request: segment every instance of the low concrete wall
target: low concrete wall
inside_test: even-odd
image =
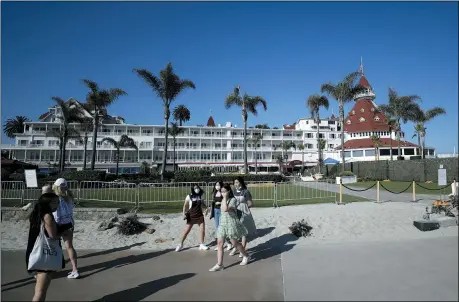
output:
[[[77,220],[87,220],[94,221],[108,219],[116,215],[117,215],[117,208],[74,208],[74,218]],[[30,211],[25,211],[20,208],[10,207],[1,207],[1,220],[11,220],[15,221],[22,220],[27,220],[29,215]]]

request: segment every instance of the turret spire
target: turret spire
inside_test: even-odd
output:
[[[363,77],[364,74],[363,61],[363,57],[361,55],[361,58],[359,72]]]

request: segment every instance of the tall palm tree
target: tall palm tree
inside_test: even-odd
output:
[[[59,167],[60,171],[64,171],[65,165],[65,161],[66,145],[69,138],[79,138],[79,133],[77,136],[78,131],[77,131],[69,125],[72,123],[79,123],[83,118],[83,113],[80,107],[73,106],[59,97],[55,96],[51,98],[56,102],[57,107],[61,109],[57,116],[60,120],[60,128],[59,135],[61,136],[60,157],[60,165]],[[51,132],[52,135],[55,135],[56,133]]]
[[[183,122],[186,122],[190,120],[191,116],[190,110],[184,105],[179,105],[173,109],[173,117],[175,121],[179,121],[179,126],[181,127],[183,124]]]
[[[386,114],[386,113],[391,116],[395,119],[397,125],[397,129],[398,157],[402,156],[401,155],[401,125],[402,121],[405,125],[409,121],[415,122],[417,117],[421,110],[419,106],[416,102],[422,100],[418,95],[399,96],[394,89],[389,88],[389,100],[388,104],[383,104],[379,106],[379,110]]]
[[[357,78],[360,74],[359,72],[352,72],[345,77],[344,80],[335,85],[336,84],[329,83],[321,85],[321,92],[326,93],[330,96],[337,100],[339,105],[339,121],[341,124],[341,155],[342,163],[341,168],[344,172],[345,155],[344,148],[344,104],[354,100],[354,97],[358,94],[365,92],[368,89],[364,87],[355,83]]]
[[[282,141],[281,146],[283,152],[285,152],[284,158],[288,159],[288,151],[292,148],[296,148],[296,146],[294,142],[290,141]]]
[[[189,88],[195,89],[195,84],[190,80],[180,78],[173,70],[172,63],[168,63],[164,70],[160,70],[158,77],[146,69],[135,69],[133,70],[152,90],[163,102],[164,112],[164,117],[165,129],[169,129],[170,107],[171,103],[184,91]],[[164,175],[167,157],[168,137],[168,131],[165,131],[165,145],[163,155],[161,173],[161,179],[164,179]]]
[[[438,116],[446,114],[446,112],[443,108],[439,107],[435,107],[425,111],[421,109],[421,110],[417,111],[416,118],[415,116],[414,121],[417,123],[415,127],[416,134],[414,134],[418,136],[418,145],[420,146],[421,150],[422,157],[424,160],[425,156],[425,141],[426,129],[425,124],[433,119]]]
[[[241,108],[242,112],[242,117],[244,124],[243,138],[244,142],[244,173],[246,174],[248,173],[247,150],[247,121],[249,112],[256,116],[258,113],[257,106],[261,105],[266,112],[267,108],[267,103],[265,99],[260,96],[249,96],[246,92],[242,97],[241,95],[240,86],[235,86],[234,90],[231,94],[226,97],[225,101],[225,105],[226,109],[230,108],[234,105]]]
[[[375,156],[375,161],[378,161],[379,159],[379,148],[381,144],[380,137],[377,135],[373,135],[370,137],[372,141],[374,146]]]
[[[117,88],[103,89],[99,88],[98,84],[93,81],[86,79],[81,80],[85,86],[89,89],[86,100],[88,105],[91,109],[89,110],[92,117],[93,125],[92,157],[91,164],[91,170],[95,169],[96,156],[97,144],[97,133],[100,122],[104,117],[107,107],[114,103],[119,97],[127,95],[127,94],[124,90]]]
[[[395,129],[396,132],[399,127],[397,124],[397,121],[391,116],[389,112],[385,112],[385,118],[386,116],[385,122],[388,127],[389,131],[390,153],[390,159],[392,162],[393,158],[393,153],[392,148],[393,150],[392,139],[392,133]],[[377,110],[380,111],[379,107]]]
[[[423,153],[421,143],[421,133],[425,133],[426,128],[424,126],[422,123],[418,123],[414,125],[414,130],[415,132],[412,137],[413,138],[417,137],[418,145],[417,151],[419,156],[420,155],[423,159],[422,155]]]
[[[296,147],[301,151],[302,155],[302,167],[301,174],[303,175],[305,167],[304,162],[304,151],[305,147],[304,144],[300,144]]]
[[[322,166],[323,162],[323,150],[325,150],[326,146],[326,141],[324,139],[320,138],[318,141],[319,157],[319,164],[318,162],[319,169],[319,173],[321,173],[320,167]]]
[[[75,129],[71,127],[66,128],[65,130],[62,126],[61,128],[57,129],[48,130],[45,135],[48,137],[54,137],[58,139],[59,143],[59,162],[57,167],[58,171],[64,171],[65,165],[65,147],[69,139],[74,139],[78,140],[81,139],[79,132]]]
[[[177,123],[173,122],[172,121],[170,129],[169,127],[168,129],[168,133],[173,139],[173,169],[174,173],[176,169],[175,167],[176,157],[176,137],[180,134],[184,132],[184,129],[178,126]]]
[[[80,122],[80,129],[82,133],[83,131],[83,143],[84,147],[83,158],[83,170],[87,169],[86,168],[87,160],[87,151],[88,137],[89,133],[93,131],[93,122],[91,118],[83,118]]]
[[[255,173],[258,174],[258,168],[257,153],[258,145],[263,139],[263,135],[259,134],[261,135],[253,135],[250,139],[251,143],[254,145],[255,153]]]
[[[17,132],[18,133],[23,133],[24,131],[24,126],[26,122],[30,122],[30,121],[27,117],[23,116],[17,116],[13,119],[9,119],[5,122],[3,130],[4,134],[9,138],[15,138]]]
[[[282,156],[284,155],[279,154],[278,156],[277,154],[276,161],[279,166],[279,173],[282,174],[283,174],[283,171],[282,166],[285,161],[284,157]]]
[[[307,106],[310,111],[311,115],[311,119],[312,118],[316,121],[317,127],[317,138],[318,152],[319,174],[321,171],[321,164],[322,160],[321,155],[322,154],[319,141],[320,141],[320,116],[319,112],[321,107],[325,107],[328,111],[329,106],[329,102],[327,97],[318,95],[319,94],[315,94],[310,96],[307,100]]]
[[[118,176],[119,172],[119,157],[120,149],[123,148],[129,148],[133,149],[138,150],[138,148],[133,139],[126,135],[121,135],[120,139],[117,142],[115,139],[108,137],[103,138],[101,142],[107,142],[111,144],[116,150],[116,176]]]

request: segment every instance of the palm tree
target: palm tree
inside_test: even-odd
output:
[[[305,147],[304,144],[300,144],[296,147],[300,150],[302,154],[302,166],[301,175],[303,175],[305,167],[304,162],[304,151]]]
[[[241,97],[239,86],[235,86],[234,90],[231,94],[226,97],[225,104],[226,109],[230,108],[234,105],[240,107],[242,110],[242,117],[244,124],[244,131],[243,135],[244,145],[244,173],[246,174],[248,173],[247,152],[247,120],[249,111],[255,116],[258,114],[257,107],[260,104],[266,112],[267,108],[267,103],[265,99],[260,96],[250,96],[246,93]]]
[[[89,113],[91,114],[93,123],[92,159],[91,164],[91,170],[95,169],[96,156],[97,140],[97,136],[98,126],[103,118],[106,112],[106,108],[115,102],[118,98],[127,94],[124,90],[117,88],[104,89],[100,89],[97,83],[87,79],[83,79],[82,81],[85,86],[90,90],[87,95],[87,103],[91,109]]]
[[[371,138],[372,141],[374,146],[375,154],[375,161],[378,161],[379,159],[379,148],[381,144],[380,137],[377,135],[372,135]]]
[[[323,150],[325,150],[326,145],[326,141],[323,139],[319,139],[318,141],[319,157],[319,164],[318,162],[319,168],[319,173],[321,173],[320,170],[320,168],[323,162]]]
[[[9,138],[15,138],[17,132],[18,133],[23,133],[24,131],[24,126],[26,122],[30,122],[30,121],[27,117],[23,116],[17,116],[13,119],[9,119],[5,122],[3,130],[4,134]]]
[[[93,122],[91,118],[83,118],[80,122],[80,131],[84,133],[83,140],[84,149],[83,158],[83,170],[87,169],[86,168],[87,160],[87,150],[88,136],[91,131],[93,131]]]
[[[339,105],[339,120],[341,124],[341,155],[342,163],[341,168],[344,172],[345,155],[344,148],[344,104],[348,102],[352,101],[357,94],[365,92],[368,89],[360,85],[355,84],[357,77],[361,74],[358,72],[352,72],[344,78],[344,80],[335,85],[331,83],[321,85],[321,92],[326,93],[330,96],[337,100]]]
[[[401,147],[400,143],[401,139],[401,125],[402,121],[405,125],[409,121],[415,122],[421,110],[419,106],[416,102],[421,100],[420,96],[415,95],[403,96],[399,96],[395,90],[389,88],[389,103],[387,104],[380,105],[379,108],[382,112],[388,115],[393,117],[396,122],[397,128],[398,157],[402,156],[401,155]]]
[[[283,171],[282,166],[285,160],[283,156],[284,155],[279,154],[276,158],[276,161],[279,166],[279,173],[282,174],[283,174]]]
[[[321,107],[325,107],[328,111],[329,106],[329,102],[327,97],[318,95],[319,94],[315,94],[310,96],[307,100],[307,106],[309,109],[311,114],[311,118],[315,119],[317,126],[318,157],[319,167],[319,174],[320,172],[320,168],[322,159],[321,154],[322,154],[319,141],[320,141],[320,117],[319,112]]]
[[[388,126],[389,132],[390,151],[390,158],[391,162],[393,159],[393,155],[392,148],[393,150],[392,139],[392,133],[395,129],[396,132],[399,127],[397,124],[397,121],[389,114],[391,113],[386,112],[385,115],[386,119],[385,120],[386,125]],[[379,107],[375,112],[378,111],[380,111]]]
[[[80,107],[73,106],[59,97],[55,96],[51,98],[56,102],[57,107],[61,109],[57,116],[60,120],[60,129],[58,133],[51,131],[50,135],[57,137],[56,134],[59,135],[60,145],[60,159],[59,161],[60,165],[59,167],[60,171],[64,171],[65,165],[65,161],[66,145],[69,138],[79,138],[79,134],[77,130],[76,130],[69,125],[72,123],[77,123],[82,121],[83,117],[83,113]]]
[[[173,70],[172,63],[168,63],[164,70],[160,70],[158,77],[146,69],[135,69],[133,70],[153,91],[162,100],[164,109],[164,117],[165,129],[169,129],[170,107],[171,103],[176,99],[179,94],[189,88],[195,89],[195,84],[190,80],[180,78]],[[163,181],[166,164],[168,141],[168,131],[165,131],[165,145],[163,155],[161,173],[161,178]]]
[[[58,171],[64,171],[65,165],[65,147],[69,139],[74,139],[78,140],[81,139],[79,132],[75,129],[71,127],[66,128],[65,130],[62,126],[61,128],[57,129],[48,130],[45,135],[48,137],[54,137],[58,139],[59,143],[59,150],[60,154],[59,156]]]
[[[416,123],[415,130],[416,134],[412,137],[417,136],[418,138],[418,145],[420,146],[421,150],[422,157],[424,160],[425,156],[425,139],[426,129],[425,124],[433,119],[438,116],[446,114],[446,112],[443,108],[439,107],[435,107],[426,111],[422,110],[422,109],[416,112],[416,116],[414,120],[417,124]]]
[[[124,136],[123,134],[117,142],[114,138],[107,137],[103,138],[101,142],[107,142],[111,144],[116,150],[116,176],[118,176],[119,172],[119,157],[120,149],[123,148],[129,148],[133,149],[138,150],[138,148],[133,139],[128,136],[124,134]]]
[[[255,153],[255,173],[258,174],[258,169],[257,162],[258,164],[257,157],[257,153],[258,145],[263,139],[263,135],[259,134],[261,135],[253,135],[250,139],[251,143],[254,145]]]
[[[286,154],[284,155],[283,153],[284,158],[288,159],[288,150],[290,150],[292,148],[296,148],[296,144],[291,141],[283,141],[280,145],[284,153],[284,150]]]
[[[168,133],[173,139],[173,167],[175,173],[176,150],[176,137],[180,134],[184,132],[184,129],[178,126],[177,123],[172,122],[170,128],[168,128]]]
[[[179,121],[180,128],[185,120],[186,122],[190,120],[191,114],[188,108],[184,105],[179,105],[173,109],[173,116],[174,120]]]

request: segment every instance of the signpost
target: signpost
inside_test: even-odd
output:
[[[24,170],[26,185],[29,188],[37,188],[38,186],[36,172],[36,170],[32,169],[27,169],[29,170]]]
[[[438,183],[437,181],[438,186],[446,186],[447,184],[447,180],[446,169],[443,168],[443,165],[440,165],[440,167],[438,170]],[[444,189],[443,187],[440,191],[440,200],[444,200],[442,199],[443,197]]]

